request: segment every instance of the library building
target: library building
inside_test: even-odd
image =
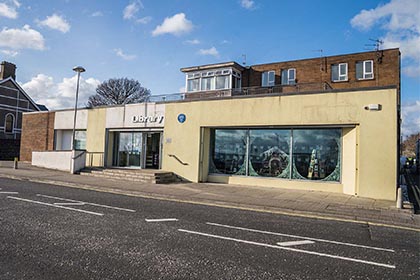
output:
[[[397,48],[367,52],[247,66],[232,62],[227,62],[182,68],[185,78],[185,92],[166,96],[153,96],[145,103],[78,109],[74,134],[74,109],[23,113],[21,159],[35,165],[77,172],[92,168],[146,169],[170,172],[187,181],[247,185],[334,192],[379,199],[396,200],[400,124],[400,53]],[[81,162],[69,167],[76,158]]]

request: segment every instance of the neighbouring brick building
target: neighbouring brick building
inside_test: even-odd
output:
[[[0,160],[10,160],[15,157],[19,157],[22,122],[22,113],[28,112],[47,110],[44,106],[36,104],[29,96],[19,85],[16,81],[16,66],[11,63],[3,61],[0,65]]]
[[[185,75],[186,93],[153,98],[154,102],[77,110],[75,142],[78,148],[86,153],[86,166],[122,167],[164,169],[193,182],[209,182],[335,192],[380,199],[395,199],[398,174],[400,111],[400,53],[398,48],[368,52],[248,66],[243,66],[235,62],[229,62],[181,68]],[[64,154],[69,159],[76,158],[68,152],[71,146],[74,109],[40,113],[25,113],[23,124],[22,159],[31,160],[32,154],[38,165],[58,167],[63,161],[68,169],[67,161],[62,159]]]

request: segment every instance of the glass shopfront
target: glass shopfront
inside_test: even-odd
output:
[[[339,182],[341,177],[341,129],[331,129],[324,129],[212,129],[211,134],[209,173],[214,174],[240,175],[245,176],[268,177],[290,179],[333,181]]]
[[[161,132],[119,131],[117,132],[113,132],[113,166],[124,167],[150,168],[155,169],[160,169]]]

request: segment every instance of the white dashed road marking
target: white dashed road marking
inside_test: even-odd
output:
[[[18,194],[18,192],[13,192],[1,191],[0,194]]]
[[[178,219],[174,218],[167,218],[165,219],[145,219],[146,222],[167,222],[178,221]]]
[[[73,203],[79,203],[76,205],[89,205],[106,208],[123,211],[132,212],[136,212],[135,210],[117,207],[112,206],[104,205],[93,203],[75,200],[63,198],[52,196],[47,195],[37,194],[37,196],[42,197],[54,199],[58,200],[67,201]],[[53,204],[60,205],[64,205],[61,203],[55,203]],[[77,204],[72,204],[75,205]]]
[[[277,249],[295,252],[313,255],[331,258],[360,263],[393,269],[397,267],[394,265],[387,264],[369,261],[358,259],[340,256],[304,250],[274,245],[257,242],[222,236],[205,233],[194,231],[187,230],[183,229],[178,229],[178,231],[197,235],[209,237],[226,240],[253,245],[260,246]]]
[[[375,250],[381,251],[392,252],[396,252],[392,249],[374,247],[363,245],[335,241],[309,237],[287,234],[272,232],[259,230],[240,227],[233,226],[207,222],[206,224],[210,225],[215,226],[233,229],[252,232],[260,233],[264,234],[268,234],[277,236],[281,236],[294,238],[322,242],[335,244],[340,245],[356,247]]]
[[[278,242],[277,245],[286,247],[289,246],[293,246],[309,244],[313,244],[316,242],[309,240],[301,240],[297,241],[293,241],[283,242]]]
[[[62,206],[43,202],[26,199],[20,198],[19,197],[7,196],[7,198],[8,198],[21,201],[32,203],[48,206],[53,207],[69,210],[74,211],[100,216],[102,216],[105,214],[95,212],[78,209]]]

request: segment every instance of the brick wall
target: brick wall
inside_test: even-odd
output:
[[[35,113],[23,114],[22,127],[21,143],[20,152],[20,161],[32,161],[32,151],[50,151],[54,149],[54,124],[55,112],[46,112],[44,113]]]
[[[242,87],[258,87],[262,85],[262,72],[275,70],[275,85],[281,85],[281,72],[283,69],[296,68],[296,80],[297,84],[305,84],[314,83],[314,90],[320,90],[320,84],[326,82],[334,89],[343,89],[384,86],[400,86],[400,56],[399,49],[388,49],[390,50],[368,52],[309,59],[256,65],[252,66],[243,72],[243,76]],[[373,60],[374,79],[360,80],[356,80],[356,61]],[[348,63],[348,81],[332,82],[331,77],[331,65],[340,63]],[[296,91],[294,86],[283,86],[283,92],[291,92]]]

